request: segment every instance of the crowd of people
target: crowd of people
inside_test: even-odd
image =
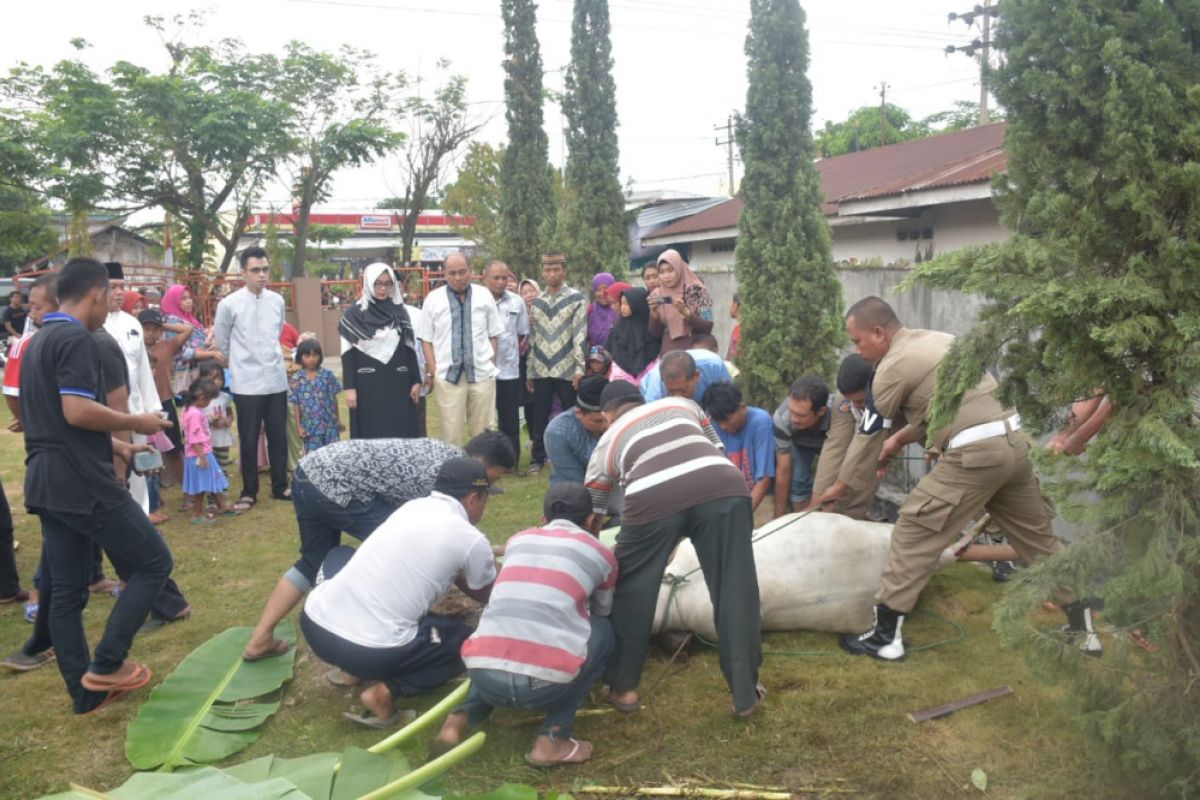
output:
[[[363,685],[354,723],[388,729],[405,718],[400,699],[430,692],[466,670],[472,680],[468,697],[447,719],[434,744],[452,748],[498,706],[541,710],[546,717],[526,758],[538,767],[586,761],[594,746],[573,736],[575,712],[594,685],[618,711],[635,714],[659,589],[674,547],[685,537],[693,543],[713,604],[720,662],[736,717],[750,717],[763,700],[760,602],[752,539],[756,508],[775,516],[797,511],[833,511],[864,519],[888,462],[909,443],[922,443],[937,462],[900,508],[870,630],[841,638],[845,650],[890,661],[905,657],[902,628],[945,548],[985,509],[1028,563],[1062,548],[1049,529],[1052,512],[1034,476],[1019,418],[998,402],[990,375],[966,393],[956,417],[940,431],[927,430],[935,375],[953,337],[905,327],[887,303],[871,296],[850,307],[845,326],[857,352],[842,360],[833,392],[819,375],[800,375],[775,409],[748,405],[713,334],[713,298],[679,253],[669,249],[643,271],[641,288],[597,274],[590,299],[567,284],[567,259],[556,253],[542,258],[542,286],[494,260],[476,277],[462,253],[445,259],[445,282],[416,307],[406,303],[404,281],[385,263],[365,268],[359,300],[348,305],[339,325],[342,375],[340,383],[315,339],[288,332],[282,297],[268,288],[268,254],[252,247],[240,255],[244,286],[220,301],[211,330],[195,317],[189,291],[176,285],[134,317],[125,311],[122,267],[81,258],[35,282],[28,295],[28,329],[13,346],[4,388],[28,449],[24,503],[40,520],[43,537],[33,635],[3,665],[23,671],[57,660],[76,714],[89,713],[147,684],[151,670],[128,655],[139,628],[184,619],[192,610],[172,577],[172,554],[155,526],[161,481],[180,481],[194,525],[252,511],[258,501],[260,464],[269,464],[271,498],[289,503],[296,516],[300,555],[268,596],[242,657],[252,662],[288,652],[275,626],[299,605],[303,636],[338,685]],[[552,469],[539,523],[494,548],[477,527],[502,475],[520,472],[522,415],[530,435],[529,472]],[[122,583],[102,639],[90,657],[80,618],[90,587],[109,586],[98,568],[106,552]],[[11,553],[12,522],[0,491],[0,604],[26,600]],[[451,585],[485,605],[478,627],[430,611]],[[1098,652],[1088,604],[1065,593],[1057,598],[1083,648]],[[431,394],[439,413],[440,437],[425,436],[425,403]],[[224,495],[235,463],[242,483],[235,502]],[[612,549],[598,538],[604,526],[620,528]],[[342,392],[349,410],[349,439],[337,406]],[[361,541],[357,549],[341,544],[342,533]],[[289,451],[289,427],[302,446]]]

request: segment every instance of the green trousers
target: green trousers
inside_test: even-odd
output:
[[[617,693],[637,688],[648,649],[659,591],[670,555],[680,540],[687,536],[694,545],[711,598],[718,638],[720,666],[733,695],[735,710],[747,710],[757,702],[755,689],[762,657],[760,599],[752,544],[753,516],[749,497],[728,497],[694,506],[664,519],[641,525],[621,526],[615,550],[619,568],[611,617],[616,643],[604,679]]]

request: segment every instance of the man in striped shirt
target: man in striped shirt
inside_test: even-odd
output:
[[[592,744],[572,738],[572,728],[577,709],[605,668],[614,638],[608,618],[618,569],[614,554],[587,530],[594,521],[588,492],[579,482],[552,485],[544,499],[543,527],[519,532],[508,541],[503,565],[477,630],[462,648],[462,658],[469,670],[471,685],[467,700],[449,715],[437,740],[437,747],[453,747],[463,739],[469,729],[482,723],[496,706],[545,711],[546,716],[526,760],[537,767],[586,761],[592,755]]]
[[[530,422],[531,444],[531,473],[536,474],[543,468],[546,457],[543,439],[554,398],[558,397],[564,409],[574,406],[579,383],[586,373],[585,351],[587,346],[587,299],[582,293],[565,285],[566,269],[565,257],[561,255],[545,255],[542,268],[546,291],[534,301],[530,310],[530,345],[527,363],[527,390],[533,395],[534,415]]]
[[[762,658],[760,601],[752,545],[753,518],[749,491],[741,471],[724,455],[719,437],[698,405],[686,398],[667,398],[646,404],[636,386],[615,380],[601,394],[601,408],[610,424],[589,461],[586,482],[597,518],[607,510],[610,493],[617,484],[624,486],[624,506],[616,550],[620,575],[613,602],[614,653],[605,674],[607,699],[621,711],[635,711],[640,705],[636,690],[646,656],[660,585],[671,554],[681,537],[692,540],[713,601],[721,667],[733,694],[734,714],[751,716],[764,693],[756,678]]]

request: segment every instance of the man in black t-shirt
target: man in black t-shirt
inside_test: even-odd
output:
[[[21,292],[14,291],[10,296],[8,305],[3,312],[2,319],[5,329],[14,340],[20,337],[24,332],[25,325],[28,315],[28,309],[24,302],[24,298]]]
[[[170,574],[172,563],[169,551],[144,513],[117,481],[112,465],[114,450],[131,459],[132,446],[112,439],[110,431],[132,430],[149,436],[170,424],[154,414],[123,414],[105,406],[107,388],[99,366],[99,350],[91,333],[104,323],[108,312],[108,276],[103,264],[83,257],[67,263],[59,279],[60,312],[45,315],[41,332],[30,341],[21,369],[21,409],[27,449],[25,503],[41,521],[45,556],[44,585],[50,592],[49,626],[59,665],[76,713],[86,713],[149,682],[150,670],[127,657],[131,641]],[[132,569],[90,663],[81,612],[87,599],[93,541],[127,561]]]

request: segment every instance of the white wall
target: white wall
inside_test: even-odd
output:
[[[832,226],[834,259],[838,261],[880,259],[887,265],[902,259],[915,263],[918,245],[924,257],[932,243],[933,255],[955,250],[968,245],[1004,241],[1009,233],[1000,223],[998,212],[989,198],[944,205],[924,209],[920,217],[910,219],[842,224]],[[902,242],[898,236],[901,231],[907,233],[915,231],[923,235],[915,241],[907,235]]]

